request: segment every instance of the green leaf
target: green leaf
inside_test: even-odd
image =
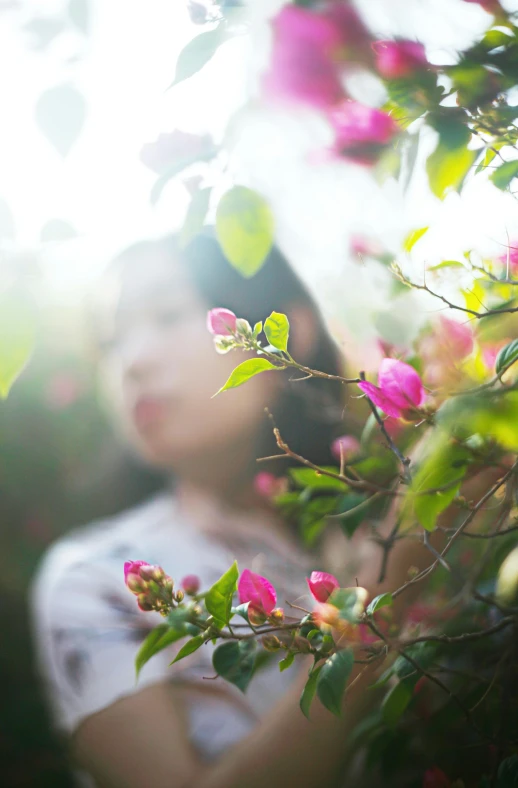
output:
[[[341,712],[341,705],[347,682],[353,667],[354,661],[354,655],[352,649],[344,649],[333,654],[322,667],[317,682],[317,695],[324,706],[335,715],[340,716]]]
[[[234,615],[238,615],[242,618],[249,624],[248,612],[249,604],[251,603],[247,602],[231,608],[231,612],[232,616]]]
[[[221,25],[211,30],[202,32],[194,38],[189,41],[180,53],[176,64],[175,77],[170,87],[174,86],[196,74],[205,65],[210,61],[219,47],[229,36],[228,32],[224,30]]]
[[[283,314],[275,312],[272,312],[270,316],[266,319],[264,326],[264,332],[270,344],[277,349],[286,352],[289,334],[289,322],[287,317]]]
[[[263,328],[263,324],[261,320],[254,325],[253,332],[253,339],[257,339],[261,332]]]
[[[501,164],[490,176],[489,180],[499,189],[504,190],[509,186],[512,181],[518,174],[518,159]]]
[[[229,262],[246,278],[252,277],[260,270],[272,247],[274,236],[274,219],[270,208],[266,201],[256,192],[243,186],[235,186],[223,195],[216,210],[216,232],[221,247]]]
[[[35,344],[36,328],[33,311],[27,300],[13,289],[7,289],[0,296],[0,399],[6,399],[11,387],[25,367],[32,353]]]
[[[290,667],[294,660],[294,656],[295,656],[293,652],[289,652],[284,658],[280,660],[279,664],[279,668],[282,673],[285,670]]]
[[[518,785],[518,755],[514,754],[504,759],[500,764],[498,770],[498,775],[497,788],[516,788]]]
[[[518,339],[514,339],[499,351],[495,363],[495,371],[497,375],[501,374],[503,370],[515,363],[518,359]]]
[[[407,235],[403,243],[403,247],[406,252],[409,253],[420,238],[428,231],[429,227],[427,226],[412,231]]]
[[[460,436],[466,438],[473,434],[477,433],[485,439],[491,439],[500,444],[503,448],[518,452],[518,392],[512,390],[495,396],[491,392],[476,396],[457,397],[444,403],[437,415],[438,424]]]
[[[369,615],[373,615],[375,612],[383,607],[392,605],[393,601],[392,594],[387,592],[383,594],[376,596],[368,606],[366,612]]]
[[[465,147],[452,150],[440,143],[436,149],[427,159],[426,168],[431,190],[439,199],[443,199],[448,191],[453,190],[459,192],[467,175],[478,153]]]
[[[308,679],[302,692],[299,703],[301,710],[305,717],[309,719],[309,713],[311,704],[315,695],[319,674],[322,668],[322,666],[310,671]]]
[[[467,469],[467,461],[470,455],[467,449],[440,433],[431,445],[428,453],[415,474],[409,492],[409,500],[413,502],[414,513],[423,527],[430,531],[434,530],[438,516],[448,507],[457,494]]]
[[[430,124],[436,128],[439,133],[439,142],[434,152],[428,157],[426,165],[431,191],[442,200],[450,188],[459,192],[464,180],[472,165],[478,155],[478,151],[468,150],[467,146],[471,138],[471,133],[465,122],[466,118],[465,113],[457,110],[448,110],[448,115],[430,116]]]
[[[182,227],[179,233],[179,244],[181,248],[185,248],[202,229],[205,221],[209,206],[212,188],[205,188],[197,191],[192,198]]]
[[[364,610],[364,602],[362,598],[365,593],[363,588],[352,587],[350,588],[340,588],[333,591],[327,602],[333,605],[339,609],[339,617],[351,623],[358,623],[359,618]]]
[[[213,396],[232,388],[235,388],[243,384],[259,373],[265,371],[282,369],[285,367],[278,367],[266,359],[262,358],[252,358],[243,362],[237,367],[233,371],[223,387]]]
[[[343,515],[340,518],[340,525],[343,531],[348,538],[352,537],[359,526],[364,522],[366,517],[369,513],[372,503],[371,499],[362,493],[358,493],[353,491],[341,497],[338,502],[336,510],[336,515]]]
[[[65,157],[69,152],[79,136],[86,118],[86,104],[83,96],[74,86],[67,84],[62,84],[46,91],[40,95],[35,108],[35,119],[38,127],[44,136],[61,156]]]
[[[239,572],[236,560],[231,567],[222,576],[209,590],[205,596],[205,605],[208,612],[213,616],[215,625],[220,629],[227,625],[231,617],[232,599],[236,589]]]
[[[408,706],[412,697],[412,690],[403,682],[401,681],[393,687],[392,687],[382,702],[382,716],[385,723],[389,726],[394,726],[400,718]]]
[[[185,657],[193,653],[205,643],[207,638],[204,634],[200,634],[193,637],[183,645],[173,661],[170,663],[171,665],[179,661]]]
[[[167,624],[161,624],[151,631],[144,640],[137,654],[135,661],[137,679],[143,667],[149,660],[153,656],[178,640],[186,636],[187,632],[183,627],[178,629],[169,627]]]
[[[446,260],[428,268],[427,271],[435,271],[440,270],[446,268],[461,268],[465,270],[467,269],[461,262],[453,260]]]
[[[475,174],[479,174],[481,171],[489,166],[497,154],[496,149],[491,148],[487,148],[485,152],[483,160],[478,164],[475,170]]]
[[[321,473],[310,468],[290,468],[289,472],[292,479],[299,487],[309,488],[313,490],[339,490],[341,493],[348,489],[347,484],[339,480]],[[331,466],[322,466],[322,470],[338,473],[338,469]]]
[[[223,678],[236,686],[244,693],[252,677],[256,655],[255,651],[256,645],[255,641],[251,640],[241,640],[240,642],[232,641],[224,643],[216,648],[213,654],[213,666],[216,672]]]

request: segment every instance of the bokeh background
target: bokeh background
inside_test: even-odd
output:
[[[263,193],[274,207],[279,244],[316,293],[336,337],[353,364],[361,358],[363,368],[377,365],[378,337],[397,344],[409,341],[436,306],[407,293],[394,299],[389,271],[355,252],[358,237],[367,238],[394,255],[410,230],[427,225],[431,228],[413,248],[409,262],[417,268],[457,256],[472,247],[487,256],[499,254],[518,230],[515,199],[491,187],[483,176],[441,202],[432,196],[418,166],[435,145],[434,131],[419,139],[416,174],[409,178],[376,178],[376,173],[352,164],[315,161],[310,154],[316,139],[325,143],[330,130],[308,110],[274,110],[255,99],[258,76],[269,55],[268,18],[283,4],[278,0],[250,0],[243,18],[243,34],[226,43],[201,73],[170,90],[178,52],[200,29],[189,16],[187,0],[109,0],[0,0],[0,291],[15,281],[30,297],[37,313],[38,339],[34,356],[5,402],[0,402],[0,627],[0,784],[7,786],[66,786],[71,784],[65,751],[53,734],[38,683],[31,643],[27,591],[38,560],[48,544],[73,527],[129,506],[154,489],[157,481],[129,456],[112,431],[96,394],[94,363],[89,351],[83,304],[99,286],[99,277],[110,256],[136,239],[180,228],[190,196],[183,181],[170,181],[156,206],[148,199],[156,177],[140,160],[142,145],[176,128],[223,139],[231,114],[248,101],[234,129],[230,175]],[[455,49],[469,45],[486,27],[489,19],[480,7],[455,0],[360,0],[354,4],[379,38],[397,34],[424,42],[431,62],[455,62]],[[348,86],[352,95],[366,103],[379,103],[379,85],[359,78]]]

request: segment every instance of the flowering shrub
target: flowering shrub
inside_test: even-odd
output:
[[[368,600],[372,588],[341,588],[334,576],[315,570],[307,580],[315,605],[301,616],[291,615],[267,578],[233,564],[210,589],[202,589],[199,579],[188,575],[177,586],[161,567],[128,560],[123,577],[141,610],[159,612],[165,621],[146,638],[137,655],[137,670],[160,649],[184,639],[174,661],[184,659],[210,640],[216,644],[213,661],[216,674],[246,691],[262,649],[281,655],[280,670],[288,669],[299,654],[314,659],[300,703],[306,715],[315,694],[330,711],[339,715],[355,663],[377,668],[372,685],[384,695],[377,709],[357,727],[352,739],[367,750],[367,760],[390,779],[399,765],[414,765],[424,786],[504,786],[517,784],[518,698],[516,640],[518,621],[518,563],[516,543],[518,504],[517,249],[513,241],[506,252],[490,260],[471,250],[459,260],[443,260],[419,277],[409,274],[406,256],[428,229],[418,228],[407,237],[400,259],[389,265],[397,285],[424,292],[449,314],[427,324],[414,345],[397,351],[386,345],[375,384],[360,369],[350,377],[333,376],[298,362],[291,354],[289,317],[275,311],[254,325],[222,306],[210,311],[206,322],[218,353],[247,353],[216,394],[244,385],[256,374],[298,371],[304,376],[340,382],[346,392],[362,397],[365,417],[357,435],[337,438],[332,448],[337,466],[318,466],[293,451],[277,428],[274,432],[280,457],[296,462],[283,479],[259,472],[254,490],[297,521],[308,543],[332,516],[349,539],[364,521],[380,551],[378,585],[384,581],[393,552],[403,539],[421,543],[430,559],[424,570],[409,565],[405,582]],[[518,36],[517,16],[497,0],[465,0],[487,12],[487,31],[451,63],[432,65],[419,41],[377,39],[346,0],[307,0],[285,5],[271,21],[272,55],[260,82],[260,100],[303,105],[320,114],[335,135],[331,153],[336,167],[344,160],[383,171],[387,152],[395,161],[414,161],[422,128],[435,131],[435,147],[427,156],[425,168],[431,191],[439,199],[461,190],[467,178],[486,177],[497,190],[511,192],[517,175],[518,111],[516,100]],[[186,244],[200,230],[210,209],[215,209],[217,239],[230,265],[251,278],[267,259],[276,234],[273,212],[263,197],[239,182],[220,195],[202,177],[226,166],[228,139],[221,145],[176,131],[143,149],[143,160],[160,175],[151,198],[156,200],[168,179],[195,165],[202,178],[195,184],[181,239]],[[197,22],[210,21],[212,27],[192,40],[179,58],[174,85],[192,76],[228,38],[240,31],[224,3],[189,3]],[[19,348],[4,342],[0,359],[0,393],[4,396],[30,355],[32,332],[18,325]],[[361,69],[378,82],[384,99],[375,107],[353,100],[347,90],[347,76]],[[385,249],[366,237],[352,242],[357,253],[387,266]],[[398,604],[423,588],[425,598],[397,615]],[[470,753],[470,763],[454,760],[459,750]],[[388,535],[379,527],[389,519],[394,524]],[[444,289],[442,275],[451,276]]]

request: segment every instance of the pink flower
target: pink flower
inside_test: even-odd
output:
[[[200,160],[204,160],[211,157],[214,146],[211,135],[196,135],[176,129],[172,132],[160,134],[155,142],[146,144],[141,148],[140,159],[142,163],[157,174],[160,175],[171,166],[177,164],[180,172],[182,164],[184,168]]]
[[[185,593],[191,596],[197,594],[200,588],[201,584],[200,578],[196,575],[191,575],[186,576],[181,580],[180,585],[183,589]]]
[[[476,4],[480,5],[486,12],[492,14],[496,14],[504,10],[500,4],[499,0],[465,0],[465,2]]]
[[[341,100],[345,94],[337,68],[331,53],[338,48],[341,42],[340,31],[332,21],[307,9],[292,5],[284,6],[273,21],[273,44],[269,70],[263,77],[263,87],[266,94],[272,98],[302,102],[318,108],[325,108]]]
[[[247,569],[242,572],[238,582],[238,594],[241,603],[249,602],[251,608],[266,615],[270,615],[276,606],[277,598],[276,591],[270,582],[265,578]]]
[[[495,365],[496,359],[500,351],[509,341],[508,339],[498,342],[489,344],[484,346],[481,350],[482,354],[482,358],[484,363],[488,369],[493,370]]]
[[[436,766],[433,766],[424,773],[423,780],[423,788],[449,788],[451,784],[450,780],[444,772]]]
[[[268,498],[270,499],[287,491],[287,480],[284,478],[280,478],[269,472],[263,471],[255,475],[253,485],[255,492],[262,497]]]
[[[505,268],[507,265],[508,255],[509,257],[509,266],[511,274],[515,276],[518,274],[518,244],[514,241],[507,251],[496,259],[502,263]]]
[[[350,250],[353,256],[378,258],[383,256],[384,250],[379,242],[366,236],[358,235],[353,235],[350,240]]]
[[[410,365],[395,359],[386,358],[381,361],[378,376],[379,387],[365,381],[358,383],[359,388],[370,398],[372,402],[389,416],[400,418],[404,416],[405,411],[419,408],[425,400],[425,393],[422,382],[418,374]]]
[[[129,575],[132,574],[139,576],[141,567],[149,567],[150,565],[145,561],[126,561],[124,564],[124,580],[127,585]]]
[[[374,48],[376,55],[376,67],[381,76],[387,79],[398,79],[410,76],[417,71],[425,69],[429,65],[426,58],[424,46],[418,42],[403,40],[394,41],[385,40],[375,42]]]
[[[210,333],[216,336],[230,336],[236,331],[237,319],[235,314],[230,310],[223,308],[214,308],[207,313],[207,328]]]
[[[360,443],[353,435],[344,435],[337,438],[331,443],[331,452],[336,459],[340,462],[343,455],[345,463],[360,451]]]
[[[473,349],[473,330],[469,324],[464,324],[456,320],[441,316],[439,322],[437,333],[439,341],[443,347],[447,352],[451,359],[459,360],[465,357],[471,353]]]
[[[331,574],[324,572],[313,571],[310,577],[306,579],[311,593],[315,600],[322,603],[326,603],[328,599],[335,589],[340,587],[336,578]]]
[[[383,421],[385,429],[390,437],[395,441],[399,436],[405,429],[405,425],[397,418],[392,417],[388,417]]]
[[[350,159],[362,164],[369,164],[373,163],[381,151],[382,147],[388,144],[398,130],[397,124],[388,114],[378,109],[372,108],[350,100],[346,100],[330,111],[329,118],[335,132],[335,141],[332,149],[335,155]]]

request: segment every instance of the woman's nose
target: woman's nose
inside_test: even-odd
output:
[[[127,336],[123,345],[120,349],[121,359],[124,376],[134,379],[142,379],[157,369],[160,363],[160,350],[158,338],[152,330],[148,329],[133,331]]]

